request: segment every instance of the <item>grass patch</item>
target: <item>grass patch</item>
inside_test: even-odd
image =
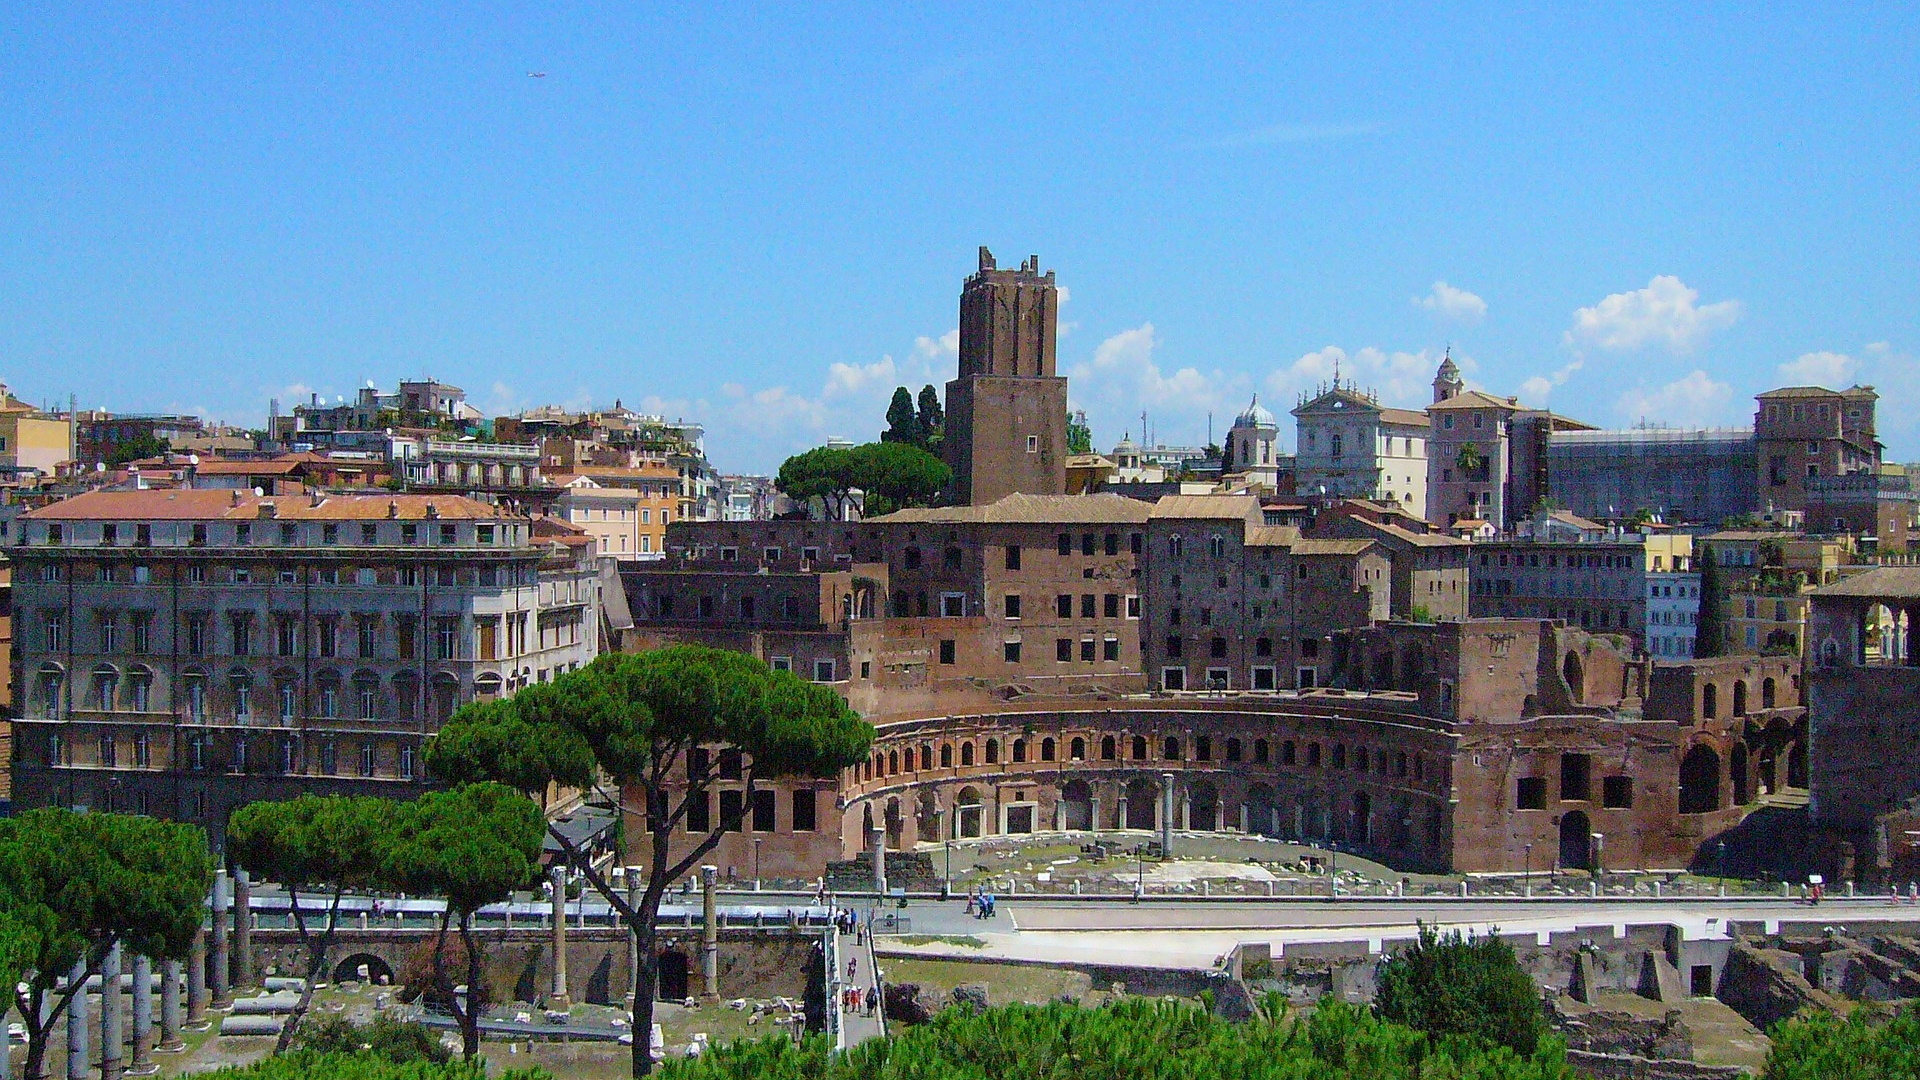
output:
[[[887,938],[890,942],[905,945],[945,944],[974,949],[984,948],[986,943],[981,938],[971,935],[939,935],[907,934]]]

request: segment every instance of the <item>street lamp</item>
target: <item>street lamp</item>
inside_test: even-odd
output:
[[[762,890],[760,855],[763,838],[753,837],[752,842],[754,865],[754,892],[758,893]]]

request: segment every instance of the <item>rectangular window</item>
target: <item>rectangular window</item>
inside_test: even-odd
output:
[[[1120,651],[1118,637],[1108,636],[1103,639],[1103,659],[1109,661],[1116,661],[1120,659]]]
[[[705,834],[712,830],[710,792],[702,790],[690,793],[687,797],[687,807],[685,816],[686,830],[691,833]]]
[[[755,832],[773,832],[776,828],[776,793],[769,789],[756,789],[753,793],[751,815],[751,829]]]
[[[726,831],[740,831],[743,822],[745,811],[743,792],[736,790],[723,790],[719,794],[720,827]]]
[[[187,653],[192,656],[204,656],[209,647],[208,618],[205,614],[195,613],[186,616]],[[143,640],[146,636],[145,631],[145,620],[136,614],[133,624],[136,651],[145,651]]]
[[[328,616],[316,618],[314,629],[316,655],[323,658],[337,657],[338,618]]]
[[[327,545],[336,545],[339,540],[339,526],[334,523],[323,524],[322,533],[322,544]]]
[[[456,658],[460,627],[459,617],[437,617],[435,621],[435,650],[436,660],[451,660]]]
[[[452,545],[456,543],[457,537],[456,525],[448,524],[441,524],[439,528],[438,542],[442,545]]]
[[[940,597],[940,612],[943,617],[964,617],[966,613],[966,596],[961,593],[942,593]]]
[[[1519,810],[1544,810],[1546,803],[1546,781],[1544,777],[1524,777],[1517,780],[1516,805]]]
[[[1071,595],[1061,594],[1056,597],[1056,613],[1058,618],[1069,620],[1072,616],[1072,608],[1073,600]]]
[[[1181,667],[1165,667],[1162,672],[1162,681],[1163,689],[1174,691],[1185,690],[1185,669]]]
[[[289,617],[283,617],[276,622],[276,654],[282,657],[291,657],[299,655],[297,620]]]
[[[816,659],[813,664],[813,681],[821,683],[829,683],[836,680],[836,662],[831,659]]]
[[[1008,594],[1003,597],[1003,605],[1004,617],[1010,620],[1021,618],[1021,597],[1017,594]]]
[[[1070,662],[1072,658],[1072,640],[1065,638],[1056,639],[1056,660],[1060,662]]]
[[[1081,619],[1091,619],[1096,617],[1096,611],[1097,597],[1093,594],[1082,594],[1080,603]]]
[[[816,806],[816,793],[812,788],[792,791],[792,815],[791,830],[795,832],[811,832],[817,829]]]
[[[1003,642],[1003,654],[1005,662],[1012,664],[1020,663],[1021,656],[1021,643],[1017,641]]]
[[[375,658],[377,653],[379,618],[374,616],[362,616],[357,619],[357,633],[358,655],[362,658]]]
[[[1136,620],[1141,617],[1141,597],[1136,594],[1130,594],[1125,597],[1126,618]]]
[[[1111,619],[1118,618],[1120,614],[1121,598],[1119,594],[1105,594],[1103,600],[1103,613],[1105,618]]]
[[[1259,666],[1251,669],[1251,682],[1254,690],[1275,690],[1275,669],[1270,666]]]
[[[956,663],[956,642],[952,639],[941,639],[938,644],[938,651],[939,663],[943,665],[952,665]]]
[[[792,671],[792,658],[789,656],[774,656],[769,659],[769,665],[772,670],[781,671]]]
[[[1062,556],[1068,556],[1072,554],[1073,546],[1072,534],[1063,532],[1058,534],[1057,541],[1058,554]]]
[[[1016,545],[1010,545],[1005,548],[1005,569],[1015,571],[1021,570],[1021,548]]]
[[[1610,809],[1627,809],[1632,807],[1632,794],[1633,786],[1631,777],[1622,775],[1603,777],[1603,807]]]
[[[1560,797],[1562,801],[1587,801],[1590,797],[1591,756],[1585,754],[1564,752],[1561,756],[1561,786]]]

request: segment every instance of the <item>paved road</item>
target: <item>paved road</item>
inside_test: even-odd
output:
[[[842,973],[846,978],[846,985],[860,987],[864,996],[876,993],[873,968],[865,945],[856,945],[850,936],[843,936],[841,940],[848,967],[844,967]],[[867,1015],[864,1005],[861,1009],[842,1008],[842,1021],[846,1045],[851,1046],[883,1035],[882,1024],[877,1015]]]

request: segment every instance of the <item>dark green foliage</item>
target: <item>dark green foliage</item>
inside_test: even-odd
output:
[[[347,1054],[302,1052],[269,1057],[252,1065],[226,1068],[200,1075],[208,1080],[489,1080],[484,1062],[458,1062],[398,1061],[370,1052]],[[506,1070],[493,1080],[552,1080],[552,1076],[540,1068]]]
[[[698,646],[678,646],[637,654],[609,653],[543,687],[530,687],[504,703],[461,708],[427,750],[428,768],[447,782],[494,780],[524,788],[549,778],[571,786],[595,786],[618,797],[630,791],[638,800],[620,808],[641,818],[643,848],[628,853],[630,863],[645,866],[646,884],[637,902],[626,890],[616,890],[569,847],[568,856],[638,937],[642,962],[635,978],[635,1031],[649,1031],[652,1018],[657,911],[668,886],[690,872],[736,821],[715,820],[707,833],[688,836],[683,826],[691,801],[708,799],[717,779],[713,768],[721,747],[738,748],[746,761],[742,805],[749,805],[757,785],[785,777],[830,778],[864,759],[874,731],[833,691],[738,652]],[[645,1045],[637,1042],[632,1071],[639,1076],[650,1067]],[[693,768],[695,749],[708,749],[705,767]]]
[[[227,831],[227,855],[258,879],[284,885],[295,902],[293,918],[309,954],[308,978],[317,978],[325,970],[326,956],[336,930],[341,897],[348,891],[378,887],[394,836],[394,802],[383,798],[304,795],[289,801],[253,803],[233,811]],[[302,892],[320,892],[328,898],[326,917],[319,927],[311,927],[297,902]]]
[[[1725,646],[1725,629],[1724,607],[1726,600],[1726,584],[1712,545],[1703,545],[1696,564],[1700,574],[1700,602],[1696,629],[1695,658],[1708,658],[1721,655]]]
[[[921,428],[913,395],[905,386],[896,388],[886,414],[888,426],[881,436],[882,442],[901,443],[916,446],[924,446],[924,434]]]
[[[1087,421],[1086,413],[1082,410],[1069,413],[1066,426],[1067,450],[1069,454],[1084,454],[1091,453],[1093,449],[1091,428]]]
[[[149,433],[138,436],[116,446],[110,453],[106,461],[108,467],[118,467],[134,461],[160,457],[168,453],[171,448],[169,441]]]
[[[1288,1017],[1277,1004],[1244,1025],[1227,1022],[1194,1005],[1133,998],[1097,1010],[1062,1004],[1001,1007],[977,1014],[954,1008],[891,1039],[870,1041],[838,1056],[819,1038],[797,1046],[782,1037],[720,1046],[697,1059],[672,1062],[662,1071],[663,1080],[1121,1080],[1566,1080],[1572,1080],[1558,1044],[1552,1042],[1525,1058],[1507,1049],[1460,1041],[1435,1043],[1417,1032],[1376,1019],[1360,1009],[1328,999],[1308,1018]]]
[[[920,445],[931,453],[939,454],[944,438],[944,412],[938,389],[929,383],[920,390],[918,397],[917,419],[922,440]]]
[[[1910,1005],[1893,1016],[1873,1007],[1861,1007],[1844,1020],[1820,1011],[1775,1027],[1771,1033],[1773,1044],[1761,1080],[1909,1080],[1920,1075],[1920,1006]]]
[[[201,920],[213,870],[205,832],[198,827],[138,816],[41,808],[0,822],[0,909],[15,929],[12,947],[27,975],[13,1002],[28,1030],[28,1075],[39,1075],[53,1026],[63,1018],[74,991],[58,984],[77,961],[94,974],[114,943],[158,959],[185,959]]]
[[[378,1015],[367,1025],[358,1025],[337,1013],[315,1019],[309,1019],[301,1025],[296,1041],[297,1049],[317,1054],[354,1054],[365,1053],[397,1063],[425,1062],[444,1065],[451,1060],[452,1054],[434,1031],[422,1024],[402,1022],[384,1014]]]
[[[1532,1053],[1547,1027],[1534,981],[1519,967],[1512,949],[1494,933],[1463,936],[1458,930],[1442,934],[1424,924],[1414,945],[1390,958],[1381,970],[1374,1007],[1381,1018],[1418,1030],[1438,1039],[1456,1037],[1507,1047],[1525,1055]]]
[[[395,840],[389,849],[383,878],[400,891],[444,897],[447,906],[434,945],[434,989],[444,992],[462,1031],[465,1057],[472,1060],[479,1052],[479,1018],[489,1002],[483,988],[484,950],[474,942],[472,920],[478,908],[508,899],[513,891],[535,883],[547,823],[536,805],[523,794],[503,784],[480,781],[443,792],[429,792],[412,803],[394,805]],[[460,982],[476,989],[465,1008],[453,1000],[452,987]],[[457,930],[461,956],[449,959],[449,930]]]
[[[831,515],[839,516],[851,491],[857,489],[865,493],[866,516],[870,517],[899,508],[932,505],[952,479],[951,470],[938,458],[917,446],[901,442],[880,442],[851,447],[820,447],[789,458],[783,463],[775,480],[779,489],[795,500],[823,499]]]

